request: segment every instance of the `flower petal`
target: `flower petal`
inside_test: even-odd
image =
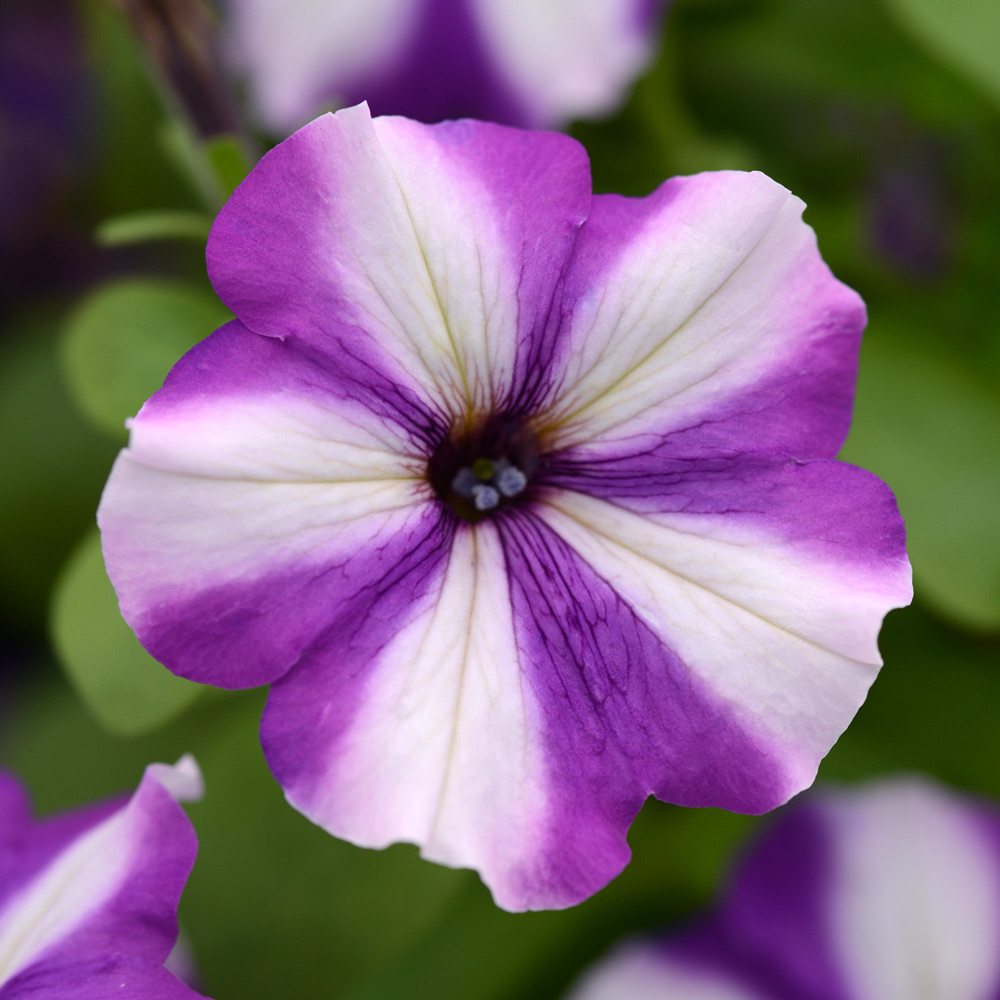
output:
[[[176,910],[181,891],[192,866],[197,846],[190,822],[159,778],[167,777],[175,792],[197,794],[201,780],[191,759],[185,757],[170,773],[152,766],[128,804],[115,810],[87,810],[77,817],[44,822],[37,830],[2,844],[5,868],[32,872],[4,899],[0,914],[0,982],[4,998],[26,995],[45,982],[48,995],[98,995],[94,992],[71,993],[69,986],[86,970],[101,971],[124,956],[133,966],[131,981],[136,989],[115,994],[139,999],[148,996],[149,979],[156,981],[177,935]],[[198,996],[187,988],[168,995]],[[46,844],[41,865],[38,842]]]
[[[298,339],[334,361],[344,355],[368,364],[428,402],[426,406],[450,423],[493,404],[526,408],[536,389],[553,291],[590,202],[589,167],[583,148],[564,135],[521,132],[471,120],[428,127],[403,119],[372,119],[363,105],[315,120],[266,155],[218,215],[207,248],[209,271],[217,292],[243,323],[258,334]]]
[[[518,868],[530,863],[544,834],[545,794],[539,749],[532,739],[537,722],[534,701],[519,672],[502,549],[495,527],[487,521],[473,529],[463,526],[455,535],[447,570],[388,636],[371,636],[369,624],[348,634],[331,634],[329,646],[307,658],[272,688],[260,733],[269,764],[292,804],[330,832],[365,846],[382,847],[396,840],[421,843],[425,857],[450,865],[478,868],[500,905],[517,910],[531,904],[528,889],[519,883]]]
[[[765,996],[791,1000],[913,1000],[982,1000],[1000,995],[1000,849],[1000,815],[920,779],[886,779],[857,790],[825,790],[788,809],[742,862],[719,911],[699,927],[665,946],[672,959],[708,973],[725,974],[759,987]]]
[[[673,957],[664,949],[650,945],[633,944],[618,949],[586,974],[571,992],[566,1000],[802,1000],[798,997],[777,995],[769,991],[763,993],[752,985],[740,982],[740,977],[731,977],[719,969],[694,966]]]
[[[311,0],[228,0],[234,60],[248,75],[252,98],[264,120],[276,131],[289,131],[332,102],[351,104],[365,98],[377,113],[401,114],[426,122],[470,116],[525,127],[558,127],[573,118],[612,112],[653,52],[660,0],[587,0],[570,4],[556,0],[369,0],[331,3]]]
[[[530,117],[520,123],[539,128],[562,124],[576,118],[605,115],[616,109],[631,82],[639,75],[654,51],[657,3],[646,0],[594,0],[572,3],[531,0],[472,0],[471,4],[493,51],[496,63],[525,108],[530,109]]]
[[[866,995],[855,997],[849,987],[829,932],[829,901],[837,883],[836,840],[823,812],[807,804],[794,804],[783,811],[740,866],[716,914],[669,946],[670,954],[693,967],[725,972],[761,987],[770,986],[779,997],[795,1000],[802,996],[823,1000],[864,1000]]]
[[[688,479],[679,476],[657,512],[639,515],[616,504],[574,492],[552,492],[538,514],[609,584],[659,640],[669,645],[683,664],[715,697],[738,712],[748,730],[781,766],[784,780],[755,797],[738,801],[717,791],[662,789],[656,793],[670,801],[756,812],[771,809],[813,781],[818,764],[859,708],[881,662],[875,638],[886,611],[908,602],[911,592],[900,521],[889,491],[870,474],[840,463],[820,461],[811,463],[740,464],[714,485],[697,472]],[[735,757],[726,770],[752,777]]]
[[[836,877],[827,903],[831,937],[853,997],[907,1000],[924,995],[930,1000],[975,1000],[1000,995],[1000,864],[1000,818],[924,781],[914,780],[877,783],[863,791],[829,795],[819,804],[835,838]]]
[[[98,515],[108,572],[120,595],[123,615],[152,654],[181,675],[227,687],[253,686],[280,677],[356,593],[414,554],[433,534],[440,515],[423,478],[425,460],[415,454],[435,425],[427,413],[381,394],[370,402],[356,398],[364,389],[352,376],[299,346],[250,333],[237,323],[223,328],[183,358],[165,384],[133,421],[130,447],[120,454],[104,493]]]
[[[1000,995],[1000,812],[919,779],[884,779],[859,790],[825,791],[787,809],[744,859],[719,910],[697,926],[661,944],[635,942],[624,947],[585,976],[570,1000],[612,1000],[650,996],[698,1000],[987,1000]]]
[[[643,446],[643,436],[651,432],[659,439],[678,431],[698,430],[697,440],[683,444],[718,453],[780,452],[798,457],[833,457],[847,433],[865,308],[857,295],[835,280],[819,256],[812,230],[801,221],[802,202],[764,175],[721,172],[672,179],[645,200],[600,195],[582,232],[567,278],[564,306],[567,318],[559,348],[564,373],[562,390],[543,419],[560,448],[587,442],[588,455]]]
[[[37,1000],[40,996],[48,1000],[149,1000],[198,1000],[201,996],[161,966],[142,959],[114,955],[95,962],[74,964],[69,967],[59,967],[43,962],[26,971],[0,989],[0,1000]]]
[[[326,0],[225,0],[233,61],[247,72],[252,100],[263,121],[276,132],[286,132],[304,123],[332,99],[341,98],[354,79],[373,80],[385,74],[405,54],[413,32],[419,24],[424,0],[351,0],[331,3]]]
[[[779,797],[781,775],[719,702],[702,690],[677,659],[558,537],[527,514],[458,530],[446,574],[389,642],[365,643],[332,635],[330,647],[306,659],[272,688],[261,731],[269,764],[294,805],[331,832],[369,847],[404,839],[421,844],[431,860],[479,869],[499,905],[514,910],[573,905],[619,874],[630,856],[624,833],[650,790],[677,790],[680,801],[700,794],[746,805]]]

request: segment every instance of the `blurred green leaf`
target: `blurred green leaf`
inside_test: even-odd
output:
[[[992,0],[886,0],[887,6],[894,14],[898,22],[931,51],[986,90],[995,99],[1000,101],[1000,4]]]
[[[54,645],[65,671],[87,708],[109,730],[126,736],[157,728],[190,704],[202,690],[200,686],[175,676],[144,651],[119,612],[117,598],[105,571],[97,529],[88,533],[71,556],[56,585],[51,612],[51,632]]]
[[[213,212],[218,210],[248,173],[252,166],[242,141],[235,135],[223,135],[204,141],[179,119],[170,119],[162,124],[159,135],[161,148],[177,170],[200,195],[207,208]]]
[[[835,140],[844,123],[834,119],[811,123],[817,98],[832,101],[842,110],[861,106],[870,111],[892,106],[927,122],[946,122],[959,114],[971,118],[990,106],[961,76],[927,58],[924,50],[903,33],[882,5],[864,0],[738,0],[722,4],[680,0],[670,18],[686,92],[696,111],[713,124],[716,120],[739,130],[759,122],[777,126],[766,145],[781,146],[804,128],[818,123]],[[932,4],[941,0],[912,0]]]
[[[206,145],[206,154],[226,198],[228,198],[249,172],[252,165],[249,161],[243,144],[237,136],[230,135],[214,136]]]
[[[90,139],[100,153],[91,194],[91,208],[98,218],[122,212],[146,210],[150,204],[186,206],[194,201],[187,186],[164,156],[156,140],[163,113],[161,99],[151,81],[142,57],[120,11],[112,4],[98,0],[84,0],[77,5],[87,32],[96,98]]]
[[[174,117],[161,123],[158,132],[159,145],[166,159],[188,183],[191,189],[199,195],[206,208],[214,213],[225,202],[227,195],[199,139],[185,123]]]
[[[151,279],[132,279],[111,283],[94,292],[78,306],[66,324],[63,346],[64,367],[71,391],[80,408],[96,425],[117,436],[124,437],[124,423],[162,383],[170,368],[188,348],[231,318],[229,313],[214,296],[192,285]]]
[[[73,404],[59,370],[56,334],[60,324],[54,317],[42,316],[7,324],[0,346],[0,605],[0,622],[18,634],[43,633],[49,589],[67,554],[87,526],[92,524],[100,491],[115,453],[115,445],[88,424]]]
[[[378,970],[361,988],[348,994],[350,1000],[393,1000],[400,997],[425,997],[437,1000],[550,1000],[561,995],[586,966],[625,935],[645,931],[656,932],[708,905],[725,877],[734,852],[762,820],[713,809],[686,809],[648,799],[628,834],[634,856],[624,872],[593,897],[574,907],[560,911],[513,914],[497,909],[484,885],[472,884],[437,925],[396,962]]]
[[[996,707],[1000,700],[1000,641],[957,631],[922,609],[920,604],[890,613],[879,640],[885,664],[860,711],[822,765],[820,778],[852,781],[901,770],[923,771],[949,783],[1000,799],[1000,772],[996,734]]]
[[[177,210],[166,210],[125,214],[104,220],[95,231],[95,241],[104,246],[116,246],[165,239],[191,239],[206,242],[212,220],[204,214]]]
[[[984,630],[1000,629],[1000,463],[996,459],[1000,438],[1000,408],[995,373],[966,371],[942,348],[920,338],[919,327],[898,310],[891,314],[883,308],[862,349],[857,401],[852,430],[842,457],[877,472],[894,490],[905,520],[917,594],[943,614],[966,626]]]

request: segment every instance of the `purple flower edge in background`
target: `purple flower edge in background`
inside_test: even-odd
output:
[[[0,774],[0,999],[7,1000],[43,996],[50,1000],[105,1000],[112,996],[130,1000],[196,1000],[199,995],[163,968],[177,937],[176,911],[181,892],[195,859],[197,843],[193,829],[178,801],[201,797],[201,776],[192,758],[184,757],[174,766],[151,764],[131,799],[97,805],[38,821],[31,819],[29,803],[16,779]]]
[[[920,997],[930,1000],[995,1000],[1000,994],[1000,813],[991,804],[966,798],[920,778],[885,779],[857,789],[815,792],[785,810],[741,863],[719,908],[699,925],[660,942],[628,943],[587,973],[570,996],[572,1000],[651,1000],[670,997],[686,1000],[865,1000]]]
[[[369,847],[416,841],[429,859],[479,870],[500,905],[513,910],[571,905],[599,889],[628,863],[627,828],[648,794],[678,804],[763,813],[812,783],[820,760],[855,714],[880,666],[876,638],[883,615],[912,596],[902,523],[890,491],[872,475],[834,459],[849,425],[864,306],[823,264],[797,198],[763,175],[728,172],[673,179],[643,200],[591,195],[586,153],[570,138],[467,121],[428,127],[403,119],[371,119],[363,106],[318,119],[264,157],[219,215],[207,248],[211,279],[236,318],[186,355],[134,421],[99,508],[105,556],[125,617],[149,651],[179,675],[228,688],[273,684],[260,733],[269,765],[294,806],[331,832]]]
[[[400,114],[426,122],[470,116],[525,127],[560,127],[572,119],[605,115],[615,110],[652,55],[664,2],[656,0],[597,0],[573,6],[542,0],[376,0],[360,6],[341,3],[316,4],[308,0],[226,0],[233,62],[248,79],[250,97],[266,126],[284,135],[327,107],[367,101],[376,114]]]

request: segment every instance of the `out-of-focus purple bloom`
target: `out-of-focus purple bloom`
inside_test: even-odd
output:
[[[916,279],[941,278],[956,251],[956,183],[949,175],[949,149],[944,140],[917,133],[901,124],[891,127],[873,167],[866,204],[871,241],[877,253],[899,270]]]
[[[1000,995],[1000,815],[995,808],[918,779],[885,780],[860,790],[826,791],[790,808],[742,863],[720,908],[700,926],[663,943],[633,943],[622,948],[587,975],[571,996],[572,1000],[968,1000],[996,1000]]]
[[[274,683],[261,729],[267,759],[293,804],[328,830],[368,847],[413,840],[432,860],[479,869],[501,906],[516,909],[570,905],[600,888],[628,862],[625,831],[648,794],[682,804],[764,812],[804,787],[863,699],[880,663],[876,639],[883,614],[911,597],[902,526],[891,492],[871,474],[834,460],[849,425],[864,306],[823,264],[797,198],[762,174],[718,173],[670,180],[646,199],[592,196],[587,155],[573,139],[466,120],[429,127],[398,117],[373,120],[364,106],[321,117],[266,155],[218,216],[208,246],[209,273],[236,319],[186,355],[135,419],[98,511],[107,562],[125,616],[150,652],[182,676],[231,688]]]
[[[198,995],[163,968],[177,936],[176,910],[181,892],[194,861],[197,845],[193,830],[178,801],[201,797],[201,776],[192,758],[184,757],[174,766],[151,764],[131,800],[91,807],[40,821],[33,820],[22,787],[11,777],[0,773],[0,1000],[110,1000],[196,1000]]]
[[[252,100],[266,126],[283,135],[333,104],[353,104],[365,99],[377,114],[401,114],[426,122],[448,118],[473,117],[527,127],[553,127],[577,118],[599,116],[614,111],[653,53],[663,0],[225,0],[231,23],[233,60],[246,76]]]
[[[87,88],[84,71],[81,32],[73,7],[58,0],[10,0],[0,5],[0,267],[4,276],[0,284],[0,299],[50,277],[54,258],[62,257],[65,221],[60,215],[66,190],[72,185],[82,157]]]

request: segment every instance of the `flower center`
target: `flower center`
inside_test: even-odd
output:
[[[441,442],[428,462],[428,478],[439,499],[447,503],[464,519],[474,523],[513,503],[520,502],[530,490],[531,478],[538,465],[537,439],[533,432],[518,422],[499,418],[493,418],[472,432],[450,436]]]

